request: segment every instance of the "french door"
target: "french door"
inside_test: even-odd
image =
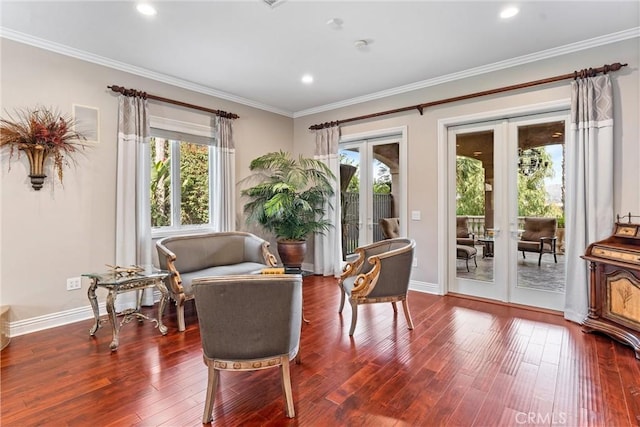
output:
[[[447,142],[449,182],[448,187],[449,237],[449,291],[479,297],[561,311],[564,307],[565,267],[563,252],[564,242],[564,143],[567,133],[568,113],[555,112],[452,127],[448,128]],[[532,222],[555,224],[554,231],[531,229]],[[535,252],[544,233],[551,235],[542,242],[543,253]]]
[[[401,136],[387,136],[383,137],[362,139],[341,143],[339,151],[340,159],[343,256],[345,257],[353,253],[355,248],[385,239],[379,221],[383,218],[400,218],[402,209],[404,181],[403,165],[404,161],[404,152]],[[405,228],[401,220],[401,230]]]

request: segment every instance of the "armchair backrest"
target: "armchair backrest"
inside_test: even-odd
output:
[[[375,264],[371,262],[371,257],[374,256],[380,259],[380,271],[377,283],[374,288],[368,296],[372,298],[390,295],[398,295],[406,293],[409,285],[415,246],[415,240],[406,238],[396,238],[387,240],[371,245],[365,250],[366,260],[360,272],[365,274],[372,270]]]
[[[247,360],[265,358],[289,353],[291,358],[297,353],[299,344],[302,318],[302,275],[238,275],[195,279],[193,283],[194,294],[204,355],[210,359],[237,360]]]
[[[203,269],[214,266],[229,265],[247,261],[265,263],[262,253],[262,246],[269,243],[251,233],[243,232],[216,232],[201,234],[174,236],[163,238],[156,245],[159,251],[169,250],[176,255],[175,268],[182,273],[186,273]],[[159,264],[162,269],[167,269],[167,258],[159,253]]]
[[[524,217],[524,230],[521,236],[521,240],[526,241],[539,241],[542,237],[551,238],[555,236],[557,228],[557,222],[556,218],[546,217]]]

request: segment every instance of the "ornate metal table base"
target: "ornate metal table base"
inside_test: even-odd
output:
[[[163,280],[169,275],[166,271],[152,269],[130,275],[124,275],[114,272],[99,274],[83,274],[92,280],[88,290],[88,297],[94,314],[95,322],[88,332],[94,337],[100,326],[99,308],[95,291],[99,287],[108,290],[106,305],[108,317],[111,324],[113,337],[109,347],[113,352],[119,347],[119,332],[121,327],[135,319],[139,321],[148,320],[155,323],[162,335],[167,335],[168,328],[162,322],[162,317],[169,295]],[[157,288],[161,294],[157,318],[152,318],[140,312],[142,291],[147,288]],[[131,291],[138,291],[136,308],[125,310],[119,314],[115,311],[115,301],[118,294]],[[118,314],[122,316],[122,320],[118,324],[117,319]]]

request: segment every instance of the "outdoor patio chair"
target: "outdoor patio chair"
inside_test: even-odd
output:
[[[400,237],[399,218],[380,218],[379,223],[382,232],[385,239],[388,239]]]
[[[556,218],[540,217],[524,217],[524,230],[518,242],[518,251],[522,252],[524,258],[526,259],[525,252],[539,253],[538,266],[540,266],[542,255],[546,253],[553,254],[555,263],[557,263],[556,248],[556,236],[557,222]]]
[[[475,235],[469,231],[468,220],[468,216],[458,216],[456,219],[456,235],[457,245],[462,245],[474,247],[475,243]]]

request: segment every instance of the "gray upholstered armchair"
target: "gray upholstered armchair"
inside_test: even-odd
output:
[[[553,254],[555,263],[557,263],[556,248],[556,239],[557,222],[556,218],[540,217],[524,217],[524,230],[518,242],[518,251],[522,252],[524,258],[526,259],[525,252],[539,253],[538,266],[540,266],[543,253]]]
[[[285,410],[288,418],[295,418],[295,412],[290,378],[289,361],[295,357],[299,349],[302,315],[302,275],[252,275],[200,278],[194,280],[193,286],[205,363],[208,368],[208,382],[203,419],[203,423],[211,422],[216,390],[221,370],[232,371],[244,371],[280,367],[283,394],[286,402]],[[258,383],[254,394],[260,395]]]
[[[342,292],[341,301],[339,310],[340,314],[344,306],[345,298],[348,297],[352,310],[352,318],[349,336],[353,335],[357,320],[357,305],[362,304],[385,302],[391,302],[395,313],[397,313],[396,301],[402,301],[404,314],[408,325],[408,329],[414,329],[407,303],[407,295],[414,253],[415,240],[406,238],[397,238],[380,241],[367,246],[356,248],[357,259],[346,265],[338,283]]]
[[[215,232],[190,235],[171,236],[159,240],[156,244],[160,268],[168,270],[171,274],[167,280],[167,285],[171,298],[175,301],[179,331],[185,331],[184,308],[185,302],[193,298],[192,281],[198,277],[233,275],[255,273],[266,267],[276,266],[276,257],[269,252],[269,243],[259,237],[247,232],[233,231],[235,232]]]
[[[468,216],[457,216],[456,221],[456,241],[457,245],[461,245],[474,247],[475,243],[475,235],[469,231],[468,220]]]

